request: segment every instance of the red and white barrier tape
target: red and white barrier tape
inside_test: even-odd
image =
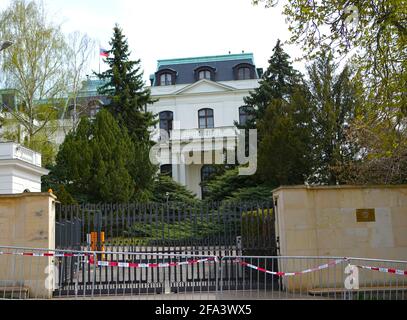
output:
[[[116,262],[110,261],[98,261],[97,265],[101,267],[109,267],[132,268],[161,268],[177,266],[186,265],[190,265],[208,262],[215,261],[215,258],[205,258],[207,259],[190,260],[183,262],[156,263],[150,263],[146,264],[138,263]],[[0,255],[12,255],[32,257],[89,257],[88,264],[94,265],[93,255],[90,253],[77,254],[71,253],[44,253],[22,252],[1,252],[0,250]]]
[[[401,270],[389,268],[374,267],[368,266],[363,266],[357,265],[358,268],[363,269],[374,271],[378,271],[378,272],[394,274],[399,275],[407,275],[407,270]]]
[[[190,265],[203,263],[208,262],[215,261],[215,259],[213,258],[207,258],[205,259],[193,260],[189,260],[184,262],[180,262],[158,263],[145,263],[147,264],[140,263],[122,262],[102,261],[98,261],[95,263],[92,258],[88,261],[91,265],[95,265],[102,267],[108,267],[131,268],[162,268],[178,266],[185,265]]]
[[[84,253],[80,254],[66,253],[41,253],[23,252],[0,252],[0,255],[13,255],[22,256],[41,257],[87,257],[92,255],[90,254]]]
[[[205,258],[207,259],[191,260],[183,262],[155,263],[149,263],[145,264],[139,263],[118,262],[104,261],[98,261],[97,265],[101,267],[139,268],[161,268],[196,264],[215,261],[215,258]],[[349,260],[348,258],[342,258],[314,268],[308,269],[298,272],[278,272],[270,271],[265,269],[243,261],[235,260],[234,262],[246,267],[265,273],[282,277],[285,276],[295,276],[314,272],[326,269]],[[89,264],[95,264],[92,253],[45,253],[23,252],[0,252],[0,255],[15,255],[20,256],[43,257],[89,257]],[[402,270],[398,269],[377,267],[356,265],[358,268],[368,270],[399,275],[403,275],[407,276],[407,270]]]
[[[348,259],[344,258],[343,259],[339,259],[334,261],[311,269],[307,269],[303,271],[297,272],[276,272],[267,270],[240,260],[235,260],[235,263],[236,262],[243,266],[268,274],[279,276],[281,277],[286,276],[295,276],[314,272],[326,269],[339,264],[348,260]]]

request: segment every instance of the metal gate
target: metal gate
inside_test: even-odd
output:
[[[85,250],[107,252],[99,254],[98,260],[144,263],[164,263],[184,255],[209,256],[237,256],[241,255],[262,256],[275,256],[277,252],[274,225],[273,202],[222,203],[204,202],[196,204],[176,203],[149,203],[85,205],[57,205],[57,249]],[[197,289],[204,290],[214,290],[219,280],[216,262],[209,265],[193,265],[186,268],[181,266],[158,270],[157,269],[133,270],[127,274],[107,268],[98,268],[93,276],[101,294],[113,289],[118,293],[136,292],[145,293],[153,292],[158,293],[166,291],[175,292],[191,292]],[[84,277],[79,270],[86,270],[82,262],[61,261],[60,265],[66,266],[59,273],[59,288],[54,294],[59,295],[72,294],[73,277],[77,279],[75,290],[79,290],[79,294],[86,294],[91,277]],[[226,264],[222,266],[225,277],[237,286],[251,272],[245,268],[230,267]]]

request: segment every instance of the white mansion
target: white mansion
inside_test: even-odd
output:
[[[154,138],[163,151],[160,158],[161,171],[172,175],[174,180],[185,186],[200,198],[204,196],[205,191],[201,186],[201,182],[214,172],[213,163],[219,164],[224,163],[224,154],[225,148],[235,148],[237,133],[235,122],[242,124],[247,118],[243,105],[243,98],[259,85],[262,70],[255,67],[253,55],[244,53],[226,55],[165,60],[159,60],[157,71],[151,78],[151,90],[153,98],[158,99],[148,110],[159,116],[161,134],[166,131],[170,133],[169,139],[161,139],[157,130]],[[168,145],[170,141],[172,158],[168,156]]]

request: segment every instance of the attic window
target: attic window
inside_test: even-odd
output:
[[[251,79],[250,70],[248,67],[242,67],[238,69],[238,80],[244,80]]]
[[[171,85],[172,83],[172,75],[169,73],[165,73],[160,76],[160,85],[163,86]]]
[[[237,65],[232,69],[234,69],[235,79],[238,80],[242,80],[255,79],[255,67],[251,64],[247,63],[243,63],[238,65]]]
[[[199,80],[206,79],[210,80],[211,78],[211,74],[209,70],[204,70],[200,71],[198,75],[199,79]]]
[[[175,70],[169,69],[165,69],[161,70],[156,73],[156,81],[157,81],[156,85],[159,86],[164,86],[175,85],[176,83],[176,79],[177,73]]]
[[[215,77],[216,69],[213,68],[209,66],[201,66],[194,70],[195,72],[195,77],[196,81],[202,80],[205,79],[214,81],[215,79]]]

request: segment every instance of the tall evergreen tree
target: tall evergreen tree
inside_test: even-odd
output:
[[[352,160],[358,151],[357,146],[347,140],[347,134],[351,124],[356,117],[360,104],[357,83],[352,80],[352,73],[349,66],[345,66],[341,72],[336,72],[339,68],[338,64],[334,62],[334,58],[332,52],[327,49],[322,51],[308,68],[308,84],[311,94],[311,104],[314,109],[314,123],[315,169],[311,182],[327,184],[335,184],[343,182],[337,177],[337,167],[341,167],[344,163]]]
[[[103,110],[97,114],[95,121],[91,123],[87,118],[82,118],[77,130],[68,134],[56,158],[56,164],[46,178],[47,186],[53,188],[58,193],[62,185],[65,195],[70,194],[80,203],[88,202],[92,203],[105,202],[127,202],[133,199],[135,192],[135,186],[134,181],[129,170],[132,166],[135,158],[135,150],[126,129],[119,126],[117,122],[108,111]]]
[[[151,98],[149,89],[145,89],[143,78],[143,72],[141,71],[140,60],[134,61],[130,60],[130,53],[127,39],[117,24],[114,28],[114,33],[110,42],[111,48],[108,52],[109,54],[105,61],[109,66],[108,70],[96,75],[102,80],[106,81],[106,84],[99,89],[99,94],[106,95],[110,98],[110,102],[107,106],[108,110],[112,113],[122,126],[126,127],[133,140],[143,142],[150,142],[150,136],[149,129],[154,123],[154,115],[150,112],[146,112],[146,106],[154,102]]]
[[[249,117],[249,119],[244,126],[237,126],[244,129],[255,129],[258,120],[262,119],[268,106],[273,99],[286,99],[293,93],[293,87],[301,81],[302,76],[298,71],[294,69],[290,61],[290,57],[283,49],[283,48],[279,39],[273,51],[273,54],[269,60],[269,65],[259,82],[260,86],[244,98],[244,106]]]
[[[130,53],[127,40],[121,29],[117,24],[114,28],[114,33],[110,43],[111,48],[108,52],[110,56],[104,61],[110,66],[108,70],[98,75],[98,77],[107,83],[99,89],[99,93],[109,97],[110,102],[106,107],[118,121],[122,128],[126,128],[133,143],[135,160],[129,169],[135,183],[136,193],[137,200],[147,200],[151,195],[151,191],[157,170],[156,166],[152,164],[149,159],[149,152],[153,143],[150,139],[150,128],[156,123],[155,116],[150,112],[146,112],[147,105],[154,102],[150,95],[150,90],[145,88],[139,59],[135,61],[130,60]]]
[[[261,180],[268,185],[274,187],[285,185],[304,184],[312,170],[313,158],[312,131],[312,108],[310,107],[308,90],[305,85],[297,85],[293,86],[291,95],[284,98],[281,97],[273,100],[268,106],[262,119],[260,119],[257,126],[260,134],[262,138],[259,145],[258,160],[258,173]]]

